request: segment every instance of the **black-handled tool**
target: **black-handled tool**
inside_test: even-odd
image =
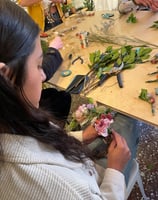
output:
[[[79,56],[72,61],[72,65],[78,60],[82,61],[81,62],[82,65],[84,61],[83,60],[81,57],[82,56]]]
[[[120,88],[123,88],[123,85],[121,73],[120,72],[115,76],[117,77],[117,81]]]
[[[107,74],[102,74],[99,81],[97,85],[100,86],[111,76],[109,73],[105,73]]]

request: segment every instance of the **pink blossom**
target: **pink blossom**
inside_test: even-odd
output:
[[[108,127],[109,129],[112,122],[113,124],[113,119],[109,120],[108,118],[102,118],[98,120],[97,119],[94,125],[96,130],[98,133],[98,135],[103,135],[101,136],[107,137],[108,135]]]
[[[87,104],[87,109],[91,110],[95,108],[95,105],[93,104]]]
[[[88,110],[86,104],[81,104],[83,105],[79,106],[77,110],[78,110],[84,114],[87,114],[88,112]]]
[[[78,109],[75,113],[75,118],[80,124],[83,120],[84,122],[85,117],[81,111],[79,110]]]
[[[102,106],[103,107],[97,107],[97,105],[93,104],[89,103],[91,104],[83,104],[79,106],[77,110],[73,113],[73,117],[78,123],[82,127],[84,124],[89,123],[93,124],[93,125],[98,133],[98,135],[101,135],[105,137],[108,135],[108,130],[110,127],[111,123],[113,123],[113,115],[109,112],[110,113],[106,113],[106,108]],[[99,115],[99,119],[98,117]],[[101,113],[103,114],[100,114]]]
[[[108,114],[101,114],[100,118],[104,118],[102,119],[108,118],[110,120],[114,119],[113,118],[112,114],[110,113],[106,113]]]

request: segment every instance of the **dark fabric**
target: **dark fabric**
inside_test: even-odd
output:
[[[61,21],[60,17],[58,13],[55,13],[50,15],[54,18],[52,19],[56,19],[54,21],[50,23],[48,19],[47,18],[46,16],[45,21],[45,27],[44,31],[47,31],[62,23],[62,19]]]
[[[52,78],[52,77],[57,70],[60,66],[63,60],[63,59],[60,53],[57,49],[50,47],[49,47],[47,52],[44,56],[43,62],[42,64],[45,75],[46,73],[46,78],[45,82]]]
[[[52,2],[49,7],[49,9],[48,13],[49,17],[45,16],[45,30],[43,31],[47,31],[62,23],[63,22],[59,13],[56,6],[55,5],[56,12],[53,12],[52,14],[51,10]]]
[[[61,122],[61,123],[63,127],[66,121],[70,110],[71,104],[71,95],[67,92],[63,91],[59,91],[54,88],[49,88],[42,90],[42,92],[40,102],[40,107],[46,110],[51,113],[55,118]],[[52,77],[56,71],[57,71],[61,64],[63,60],[60,53],[57,49],[53,48],[48,48],[48,50],[46,54],[44,56],[43,62],[42,64],[45,75],[46,73],[46,78],[45,82],[52,78]]]
[[[40,103],[40,107],[45,108],[43,109],[47,110],[52,113],[55,118],[59,120],[66,121],[69,114],[70,109],[71,105],[71,95],[68,93],[64,91],[58,91],[57,89],[53,88],[48,88],[43,90],[42,89],[42,93]]]

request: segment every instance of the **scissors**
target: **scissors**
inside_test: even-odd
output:
[[[123,61],[119,66],[117,63],[115,63],[113,68],[108,72],[104,74],[101,75],[100,79],[96,82],[90,85],[89,84],[84,87],[86,88],[83,88],[83,93],[86,94],[98,87],[102,85],[107,79],[113,76],[116,76],[117,77],[117,81],[120,88],[123,88],[123,85],[121,76],[121,72],[124,66],[124,65]]]

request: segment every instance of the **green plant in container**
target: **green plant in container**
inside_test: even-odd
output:
[[[95,6],[94,3],[94,1],[92,0],[84,0],[83,2],[85,9],[86,7],[88,11],[93,11]]]

